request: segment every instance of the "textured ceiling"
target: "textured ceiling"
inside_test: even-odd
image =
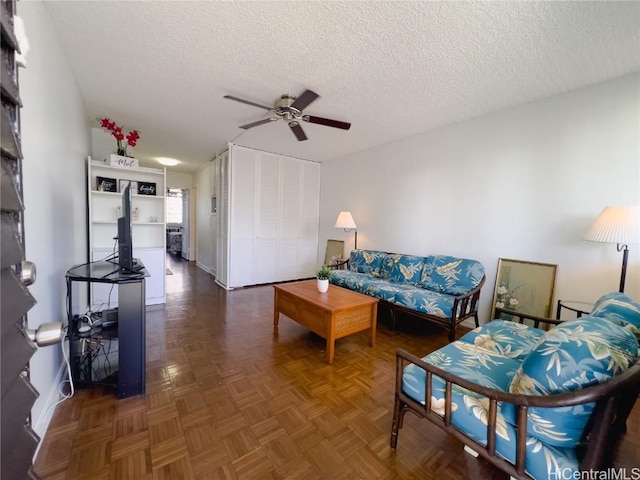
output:
[[[129,129],[138,128],[142,135],[134,154],[144,162],[154,156],[174,157],[184,162],[177,170],[194,171],[232,141],[254,147],[320,161],[358,151],[442,126],[640,70],[640,2],[635,2],[257,2],[180,2],[46,1],[46,7],[53,20],[92,119],[107,115]],[[265,110],[223,99],[225,93],[270,106],[283,93],[298,94],[309,88],[322,95],[304,113],[353,123],[350,131],[303,123],[309,141],[298,142],[282,120],[244,131],[237,127],[266,117]]]

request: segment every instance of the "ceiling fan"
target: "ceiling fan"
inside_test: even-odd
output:
[[[298,97],[288,94],[284,94],[275,102],[273,107],[267,106],[226,94],[224,98],[261,108],[272,112],[272,116],[255,122],[240,126],[239,128],[248,129],[274,121],[281,119],[287,122],[289,127],[300,142],[308,139],[300,124],[301,121],[348,130],[352,124],[335,120],[309,115],[304,115],[302,111],[318,98],[318,94],[310,90],[306,90]]]

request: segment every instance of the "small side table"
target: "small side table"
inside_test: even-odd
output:
[[[584,315],[588,315],[592,309],[594,303],[583,302],[579,301],[565,300],[558,300],[557,304],[556,319],[560,321],[561,317],[562,309],[568,310],[576,313],[576,318],[580,318]]]

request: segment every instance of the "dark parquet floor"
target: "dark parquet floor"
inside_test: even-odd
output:
[[[191,263],[170,257],[168,266],[174,274],[167,276],[167,304],[147,313],[147,394],[118,401],[112,391],[96,388],[80,389],[75,396],[57,407],[35,463],[35,471],[47,480],[274,479],[504,479],[509,478],[483,461],[464,454],[462,445],[425,421],[407,414],[396,452],[388,448],[393,403],[395,350],[401,347],[421,356],[448,343],[445,333],[405,318],[396,335],[391,335],[384,315],[380,318],[375,348],[368,345],[367,331],[337,340],[334,365],[325,363],[324,340],[287,318],[281,318],[278,333],[273,330],[273,287],[266,286],[226,291],[217,286],[211,277]],[[629,430],[615,451],[616,465],[631,468],[640,465],[640,411],[637,404],[628,423]]]

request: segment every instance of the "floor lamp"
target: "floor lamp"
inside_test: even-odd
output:
[[[619,291],[624,292],[626,274],[628,257],[628,245],[640,243],[640,206],[609,206],[604,208],[585,234],[583,239],[589,241],[607,243],[616,243],[618,252],[623,252],[622,266]]]
[[[354,249],[357,249],[357,228],[352,216],[350,212],[346,211],[342,211],[339,215],[334,226],[336,228],[342,228],[346,232],[355,231],[355,242]]]

